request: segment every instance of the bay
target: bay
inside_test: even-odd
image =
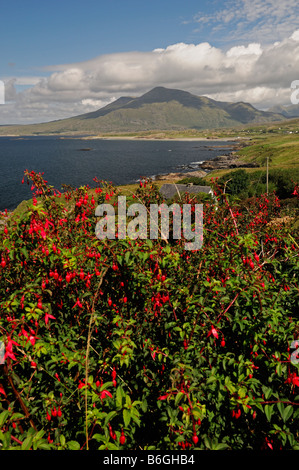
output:
[[[116,140],[94,139],[83,140],[76,138],[57,138],[57,136],[29,136],[27,137],[0,137],[0,210],[12,210],[25,199],[30,199],[32,195],[29,185],[21,183],[25,170],[40,172],[44,172],[44,178],[58,190],[62,190],[62,183],[77,187],[84,185],[95,186],[93,178],[97,177],[101,180],[110,181],[117,185],[134,183],[143,177],[152,177],[159,174],[195,169],[198,162],[210,160],[218,155],[229,152],[229,148],[221,148],[221,141],[164,141]],[[231,144],[233,149],[233,142],[223,142],[223,147]]]

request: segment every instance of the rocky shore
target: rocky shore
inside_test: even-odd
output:
[[[197,177],[202,178],[210,172],[214,170],[230,169],[243,168],[255,168],[260,166],[256,163],[246,162],[242,161],[237,153],[233,152],[226,155],[222,155],[218,156],[211,160],[205,161],[198,163],[195,168],[193,163],[192,169],[188,166],[184,167],[184,169],[190,168],[190,171],[182,171],[170,173],[166,175],[157,175],[154,180],[163,180],[176,179],[180,178],[193,176]]]
[[[203,170],[209,171],[222,169],[245,168],[254,168],[260,166],[256,163],[252,163],[241,161],[239,155],[232,153],[228,155],[222,155],[218,156],[211,160],[203,162],[199,164],[199,168]]]

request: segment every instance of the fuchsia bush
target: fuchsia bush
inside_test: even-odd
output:
[[[298,284],[298,237],[285,226],[268,224],[271,219],[280,216],[280,202],[274,194],[250,200],[252,204],[231,204],[213,182],[220,205],[204,203],[204,244],[199,251],[185,251],[183,240],[98,240],[95,235],[95,208],[99,202],[112,201],[118,190],[107,183],[98,186],[93,197],[88,188],[70,189],[61,194],[45,182],[42,175],[26,171],[26,178],[32,182],[34,194],[28,209],[22,216],[11,218],[1,233],[0,274],[0,339],[5,343],[5,361],[0,367],[0,443],[3,449],[79,449],[170,450],[195,449],[260,450],[299,449],[299,374],[293,342],[299,338]],[[155,188],[150,182],[139,187],[134,197],[146,204],[160,199]],[[194,204],[194,200],[187,194],[180,203]]]

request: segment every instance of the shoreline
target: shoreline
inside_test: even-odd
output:
[[[89,137],[78,137],[78,139],[83,140],[122,140],[145,141],[174,141],[203,142],[212,142],[216,141],[223,142],[240,142],[242,138],[231,138],[227,137],[219,138],[192,137],[179,137],[173,138],[169,137],[163,138],[164,137],[158,138],[153,137],[119,136],[113,136],[109,137],[103,136],[93,136]],[[75,136],[71,138],[76,138]]]
[[[153,181],[160,182],[164,181],[164,182],[176,180],[188,177],[195,177],[204,178],[214,170],[235,168],[242,167],[250,167],[250,165],[240,161],[240,157],[236,153],[237,149],[242,148],[243,141],[248,139],[238,138],[240,139],[226,137],[213,139],[196,137],[190,138],[148,138],[124,137],[120,136],[116,137],[102,137],[95,136],[91,137],[78,137],[76,139],[85,140],[101,139],[104,140],[131,140],[144,141],[148,140],[155,141],[171,141],[206,142],[211,144],[206,146],[214,150],[218,148],[224,150],[226,147],[230,149],[229,153],[225,155],[219,155],[210,160],[198,162],[197,166],[189,168],[187,163],[184,168],[164,174],[157,173],[151,177]],[[9,215],[7,219],[10,217],[23,201],[13,209],[6,209]],[[215,142],[229,142],[233,145],[215,145]],[[0,227],[2,228],[4,220],[7,217],[3,217],[0,223]],[[5,209],[0,210],[3,216]],[[65,136],[59,138],[69,138]],[[31,138],[35,136],[27,136]],[[126,185],[118,185],[122,187]],[[76,138],[73,136],[70,138]]]
[[[240,143],[245,140],[248,140],[248,138],[239,136],[237,137],[172,137],[138,136],[126,136],[118,135],[112,136],[88,135],[84,136],[80,135],[72,135],[64,134],[66,135],[56,134],[25,134],[5,134],[1,135],[0,133],[0,137],[9,138],[23,138],[46,137],[52,137],[57,139],[92,140],[121,140],[144,141],[165,141],[169,142],[173,141],[200,142],[229,142]]]

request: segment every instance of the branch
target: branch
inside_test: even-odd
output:
[[[91,310],[90,321],[89,319],[88,333],[86,350],[85,367],[85,425],[86,445],[86,449],[89,450],[88,442],[89,438],[88,433],[87,406],[87,386],[88,382],[89,364],[89,359],[90,345],[93,326],[95,309],[95,303],[98,297],[99,291],[102,284],[104,278],[109,268],[106,268],[102,273],[100,278],[96,292],[94,296],[92,305]]]

